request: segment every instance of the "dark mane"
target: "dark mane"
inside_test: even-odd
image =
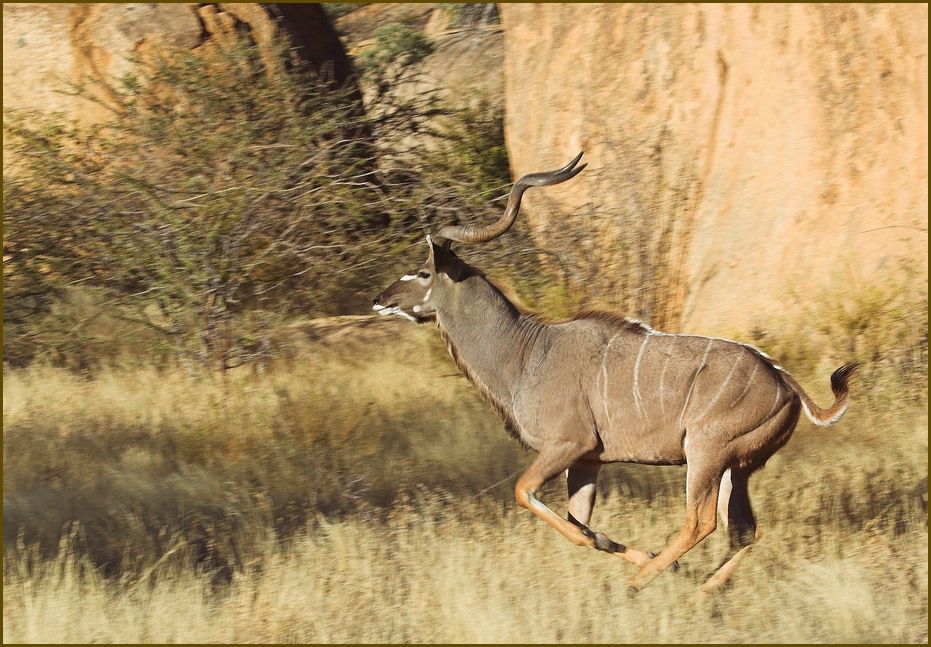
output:
[[[594,309],[582,310],[567,318],[557,318],[547,314],[532,310],[523,304],[511,288],[487,276],[478,270],[476,273],[483,278],[507,301],[525,318],[546,325],[553,325],[581,320],[594,320],[604,322],[627,329],[633,332],[645,333],[654,332],[651,327],[639,321],[631,319],[619,313],[604,310]]]
[[[600,321],[625,328],[634,332],[649,333],[655,331],[648,325],[615,312],[593,309],[580,311],[568,319],[568,321],[589,320],[593,320]]]

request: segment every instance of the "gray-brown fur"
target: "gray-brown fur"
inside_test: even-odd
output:
[[[630,583],[638,591],[715,528],[717,508],[728,529],[732,548],[713,582],[719,585],[758,534],[747,491],[748,477],[789,440],[802,410],[817,424],[831,424],[841,416],[848,402],[848,380],[857,365],[845,365],[831,376],[835,403],[826,410],[817,407],[788,373],[758,349],[732,341],[696,336],[666,334],[612,313],[584,312],[563,323],[548,323],[517,308],[479,272],[462,261],[449,249],[449,241],[428,241],[429,257],[416,273],[403,277],[375,299],[374,308],[384,314],[399,314],[418,322],[435,321],[460,370],[504,420],[509,433],[540,454],[516,485],[517,500],[575,543],[608,551],[641,567]],[[656,557],[614,542],[588,528],[599,466],[611,462],[688,465],[686,523],[674,543]],[[568,520],[561,517],[541,503],[533,493],[548,480],[566,471],[570,498]],[[557,183],[575,175],[578,159],[553,174],[534,174],[532,185],[519,180],[514,190]],[[468,229],[468,240],[487,240],[486,231]],[[498,221],[494,235],[504,233]]]

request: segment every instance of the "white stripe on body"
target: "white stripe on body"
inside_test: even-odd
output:
[[[602,370],[603,388],[603,405],[608,424],[611,422],[611,418],[608,407],[608,389],[607,366],[607,355],[611,345],[616,338],[621,334],[617,332],[609,341],[603,352]]]
[[[694,376],[684,405],[679,418],[678,426],[682,427],[682,419],[687,408],[693,388],[699,374],[705,367],[705,363],[712,344],[715,340],[709,338],[709,342],[699,367]]]
[[[643,418],[642,403],[642,399],[640,395],[638,384],[638,376],[641,359],[646,345],[649,339],[649,334],[645,335],[645,336],[636,360],[634,369],[633,390],[633,394],[635,406],[639,415]]]
[[[752,381],[759,367],[759,363],[755,363],[753,371],[748,379],[744,389],[738,397],[731,403],[730,407],[733,408],[743,397],[749,388]]]
[[[711,401],[704,411],[696,420],[700,420],[702,418],[708,413],[724,392],[725,388],[732,378],[736,368],[740,363],[743,357],[741,354],[735,362],[729,374],[716,395]]]
[[[781,383],[777,380],[776,384],[777,384],[776,396],[773,404],[769,412],[766,417],[768,420],[775,410],[780,398],[781,394]]]
[[[661,411],[663,415],[665,414],[664,399],[664,378],[670,357],[672,356],[672,352],[667,352],[660,378],[660,383],[659,387],[660,395],[659,393],[661,407]]]

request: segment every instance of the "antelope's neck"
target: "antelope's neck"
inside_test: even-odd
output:
[[[463,373],[473,384],[482,396],[499,409],[510,409],[510,402],[533,348],[540,325],[523,318],[518,310],[500,292],[481,277],[469,278],[454,299],[437,310],[437,322],[450,353]]]

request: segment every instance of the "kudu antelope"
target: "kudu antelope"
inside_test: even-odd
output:
[[[631,593],[641,589],[715,529],[717,509],[729,533],[730,551],[703,590],[723,584],[758,534],[747,490],[749,477],[789,440],[802,409],[815,424],[826,426],[838,421],[848,406],[848,381],[858,364],[846,364],[830,376],[835,402],[828,409],[819,408],[788,373],[757,348],[724,339],[660,332],[638,322],[604,312],[584,312],[563,323],[549,324],[519,310],[478,270],[463,262],[450,248],[450,242],[482,243],[500,236],[511,227],[519,211],[522,194],[529,187],[554,185],[568,180],[581,171],[580,155],[559,171],[526,175],[514,183],[504,215],[490,227],[446,226],[432,240],[428,235],[429,257],[415,272],[405,275],[374,299],[374,309],[384,315],[397,314],[419,323],[434,320],[460,370],[504,420],[507,432],[540,454],[516,483],[516,499],[577,545],[591,547],[621,557],[640,568],[630,581]],[[684,526],[674,542],[658,555],[627,547],[588,527],[595,499],[597,475],[603,463],[628,462],[661,465],[687,465],[686,513]],[[561,472],[566,472],[569,500],[566,520],[536,498],[535,491]]]

